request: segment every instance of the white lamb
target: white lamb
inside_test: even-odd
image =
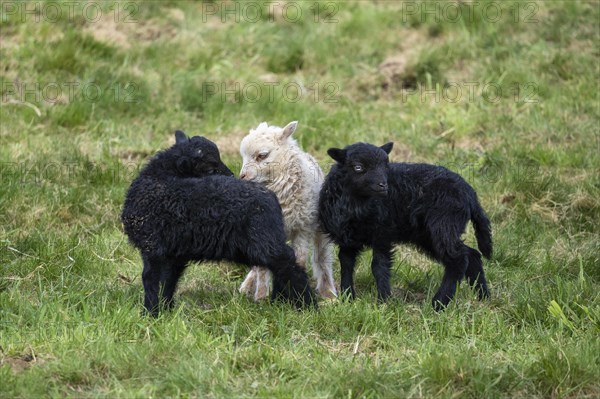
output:
[[[324,179],[322,171],[314,158],[301,150],[296,141],[291,136],[297,128],[297,122],[293,121],[283,128],[271,126],[264,122],[250,132],[242,141],[240,147],[243,163],[240,178],[261,183],[275,193],[279,200],[283,212],[286,234],[295,252],[298,264],[305,267],[312,242],[313,246],[312,260],[313,276],[317,282],[317,290],[321,296],[331,298],[337,295],[332,273],[332,244],[329,238],[318,230],[318,201],[320,189]],[[256,302],[268,295],[271,278],[269,270],[254,266],[240,287],[240,292],[253,296]]]

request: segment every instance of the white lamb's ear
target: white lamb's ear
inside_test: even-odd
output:
[[[298,124],[298,122],[296,121],[292,121],[284,127],[282,132],[281,134],[281,138],[282,140],[286,139],[292,135],[296,129]]]
[[[268,124],[265,122],[261,122],[256,128],[252,129],[252,127],[249,131],[249,134],[253,134],[257,132],[266,130],[268,128]]]

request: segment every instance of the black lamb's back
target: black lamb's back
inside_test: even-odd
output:
[[[460,175],[441,166],[418,163],[390,163],[389,176],[390,186],[397,190],[394,208],[398,214],[405,214],[410,215],[412,225],[418,224],[420,218],[436,207],[444,208],[449,211],[455,208],[464,209],[470,213],[470,207],[465,205],[465,199],[469,202],[476,200],[476,193]]]
[[[251,229],[256,225],[256,220],[262,219],[265,226],[276,233],[284,228],[281,220],[274,216],[281,213],[280,206],[274,194],[257,184],[238,180],[234,178],[220,175],[197,178],[166,179],[162,180],[142,176],[134,181],[127,194],[122,219],[125,231],[134,245],[144,252],[159,256],[181,256],[188,255],[194,259],[238,259],[236,240],[240,237],[248,237]]]

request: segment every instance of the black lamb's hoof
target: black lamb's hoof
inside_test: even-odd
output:
[[[288,285],[281,287],[275,282],[274,282],[271,300],[273,302],[278,301],[282,301],[290,303],[298,309],[310,309],[308,308],[318,309],[317,300],[309,286],[307,286],[299,292]]]
[[[432,304],[432,305],[435,311],[438,312],[444,311],[447,307],[450,301],[450,298],[445,297],[444,299],[440,298],[439,299],[437,295],[433,297]]]

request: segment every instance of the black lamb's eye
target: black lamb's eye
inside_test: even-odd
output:
[[[362,165],[354,165],[354,167],[353,167],[355,172],[360,173],[364,171],[364,169]]]

